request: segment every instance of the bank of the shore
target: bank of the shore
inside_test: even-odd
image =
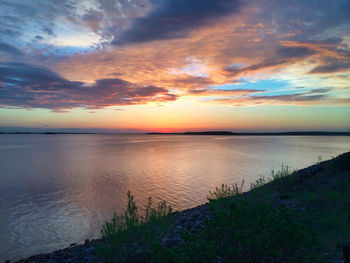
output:
[[[350,222],[348,212],[343,208],[350,207],[350,202],[346,199],[349,194],[350,180],[350,151],[331,160],[321,162],[295,172],[287,178],[282,178],[256,188],[249,192],[245,193],[238,198],[257,200],[263,200],[274,205],[272,206],[283,205],[289,209],[302,212],[303,219],[309,227],[323,236],[321,242],[327,250],[324,253],[327,259],[333,262],[343,262],[343,257],[341,248],[349,244],[350,228],[346,234],[346,225]],[[205,220],[210,218],[210,211],[208,203],[180,212],[173,213],[176,220],[169,235],[162,238],[160,242],[164,247],[169,248],[179,245],[183,242],[181,234],[184,231],[192,235],[205,227]],[[50,253],[37,255],[17,261],[26,263],[45,262],[99,262],[103,260],[98,258],[96,248],[102,241],[98,239],[96,240],[86,240],[84,244],[72,244],[70,247]],[[310,222],[315,222],[312,226]],[[339,199],[343,200],[338,203]],[[322,222],[329,221],[329,223]]]

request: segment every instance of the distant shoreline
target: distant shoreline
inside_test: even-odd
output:
[[[82,133],[64,132],[0,132],[0,134],[17,134],[21,135],[22,133],[22,135],[29,134],[35,134],[48,135],[52,135],[69,134],[75,134],[79,135],[88,134],[99,134],[97,133],[86,133],[82,132]]]
[[[49,135],[96,135],[100,134],[107,135],[163,135],[211,135],[218,136],[216,135],[227,136],[350,136],[350,132],[346,132],[310,131],[283,132],[241,132],[219,131],[204,131],[200,132],[184,132],[178,133],[174,132],[166,133],[159,132],[137,133],[110,133],[88,132],[0,132],[0,135],[3,134],[30,135],[30,134]]]
[[[195,132],[173,133],[165,133],[155,132],[145,133],[148,135],[216,135],[237,136],[350,136],[350,132],[328,132],[314,131],[286,132],[254,132],[240,133],[225,131],[204,131],[202,132]]]

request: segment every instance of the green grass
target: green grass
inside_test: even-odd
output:
[[[106,262],[141,262],[145,261],[146,252],[150,250],[153,244],[163,237],[168,234],[175,219],[172,215],[172,208],[164,201],[159,202],[154,207],[151,196],[149,197],[148,202],[145,208],[145,214],[142,216],[138,214],[138,208],[134,200],[134,196],[128,191],[127,195],[128,199],[126,210],[123,214],[119,215],[115,213],[111,221],[105,223],[102,228],[101,233],[103,242],[97,247],[97,251],[101,259],[102,259]]]
[[[313,233],[307,229],[305,225],[297,220],[291,211],[283,207],[276,208],[264,203],[253,203],[249,201],[226,200],[225,204],[221,203],[219,207],[217,203],[211,205],[212,218],[206,222],[204,230],[192,235],[184,233],[185,243],[170,249],[163,248],[153,252],[150,262],[232,262],[248,263],[253,262],[323,262],[322,257],[318,253],[318,242]]]
[[[251,185],[249,193],[243,193],[244,180],[240,185],[234,184],[230,186],[224,184],[209,193],[208,197],[211,214],[211,218],[205,222],[205,227],[194,234],[183,232],[182,237],[184,242],[171,248],[167,248],[161,245],[160,239],[168,234],[174,226],[175,215],[171,215],[172,209],[164,202],[158,203],[154,208],[150,198],[144,216],[140,216],[137,212],[137,207],[132,195],[128,193],[128,203],[125,213],[119,216],[115,214],[112,220],[104,225],[102,232],[104,242],[99,248],[100,254],[106,262],[222,262],[328,262],[342,257],[339,253],[339,247],[350,244],[350,152],[326,162],[326,168],[314,176],[302,178],[297,177],[287,166],[283,166],[277,171],[273,170],[270,176],[262,177]]]
[[[210,191],[209,189],[209,194],[207,197],[207,198],[209,201],[213,200],[217,200],[226,198],[241,194],[243,193],[244,180],[243,179],[240,185],[236,184],[232,184],[232,186],[230,186],[226,184],[222,184],[221,187],[216,187],[214,191]]]
[[[295,211],[296,219],[303,222],[308,229],[314,233],[320,244],[320,254],[325,254],[328,259],[341,259],[341,255],[339,255],[339,247],[346,245],[350,245],[350,153],[346,153],[327,162],[324,170],[309,178],[303,179],[298,178],[293,174],[280,178],[262,186],[249,193],[244,198],[254,202],[265,202],[275,206],[283,205]]]
[[[263,176],[261,175],[259,179],[254,182],[250,184],[250,190],[253,190],[261,187],[269,183],[272,183],[281,179],[284,178],[284,179],[291,175],[294,171],[292,171],[289,167],[289,166],[282,165],[280,170],[278,170],[272,169],[270,175],[268,176]],[[286,180],[285,180],[284,184],[278,186],[281,188],[282,186],[283,188],[291,186],[292,182],[291,181],[287,183]],[[282,191],[285,189],[279,189]]]

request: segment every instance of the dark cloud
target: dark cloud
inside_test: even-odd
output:
[[[307,47],[304,47],[300,46],[296,47],[280,46],[276,51],[276,57],[279,58],[285,59],[292,58],[302,58],[310,56],[315,54],[317,52]]]
[[[330,88],[322,88],[310,90],[309,89],[308,94],[322,93],[326,93],[332,90],[332,88],[328,87]]]
[[[24,87],[28,86],[33,89],[42,90],[55,90],[60,89],[71,88],[74,82],[69,81],[64,79],[57,74],[50,70],[46,68],[41,67],[22,63],[0,63],[0,80],[6,83],[11,86],[15,86]]]
[[[331,73],[348,70],[350,69],[350,63],[336,59],[329,59],[327,63],[326,61],[326,64],[317,66],[310,71],[309,73],[314,74],[318,74]]]
[[[306,93],[301,93],[281,95],[249,96],[241,96],[230,98],[226,98],[216,99],[212,100],[219,103],[226,104],[233,106],[259,105],[269,105],[273,104],[284,105],[299,105],[322,104],[337,104],[335,105],[348,104],[349,102],[349,98],[333,98],[326,95],[322,94],[313,95],[308,92],[304,92]]]
[[[2,52],[13,55],[18,56],[24,55],[23,54],[20,50],[15,47],[3,42],[0,42],[0,52]]]
[[[269,68],[272,67],[284,64],[288,61],[286,60],[273,60],[269,59],[260,63],[251,65],[251,66],[239,68],[235,67],[230,67],[230,66],[225,69],[225,71],[231,75],[236,75],[240,73],[247,73],[252,71],[256,71]]]
[[[44,26],[42,29],[42,31],[51,36],[55,36],[55,35],[52,28],[48,26]]]
[[[0,11],[0,22],[1,20],[0,27],[0,36],[4,37],[5,36],[13,38],[19,37],[21,35],[21,31],[22,29],[20,25],[17,24],[20,22],[20,19],[17,17],[11,14],[11,12],[6,12],[8,10],[4,9],[5,13]],[[5,7],[6,2],[2,4],[1,8]]]
[[[40,35],[36,35],[35,38],[37,40],[42,40],[45,38]]]
[[[341,44],[343,40],[343,38],[339,37],[332,37],[334,38],[329,38],[321,40],[311,40],[305,41],[305,43],[318,44],[322,44],[337,45]]]
[[[330,87],[326,88],[321,88],[305,91],[307,92],[291,94],[283,95],[260,96],[251,96],[250,98],[253,100],[258,100],[256,101],[263,100],[267,100],[289,102],[307,102],[320,101],[325,100],[329,98],[327,94],[324,94],[332,90],[332,89],[333,88]]]
[[[132,83],[116,78],[106,79],[98,79],[94,84],[75,81],[70,81],[63,78],[49,69],[37,66],[20,63],[0,63],[0,107],[7,107],[32,108],[45,108],[60,112],[78,107],[82,107],[90,109],[95,109],[118,105],[126,105],[143,104],[154,101],[159,102],[173,101],[177,99],[177,95],[171,94],[166,88],[151,86],[138,86]]]
[[[254,2],[261,5],[260,12],[256,14],[255,19],[269,25],[275,34],[293,33],[287,38],[297,41],[317,41],[324,36],[335,38],[338,34],[338,30],[342,30],[343,36],[350,32],[350,27],[346,26],[350,23],[350,4],[348,0],[343,0],[331,1],[327,0],[307,1],[303,0],[285,1],[281,0],[273,1],[262,1],[258,0]]]
[[[242,94],[257,93],[264,92],[267,90],[251,89],[194,89],[189,91],[189,93],[195,94],[206,95],[206,94],[211,95],[219,94],[222,95],[227,95]]]
[[[216,98],[210,101],[213,101],[227,105],[235,106],[258,105],[269,105],[273,104],[286,105],[302,105],[319,104],[342,105],[348,105],[350,101],[350,98],[345,98],[337,97],[333,95],[327,93],[333,89],[329,87],[327,88],[323,88],[315,89],[303,92],[289,94],[275,95],[258,95],[248,94],[240,96],[235,96],[228,98]]]
[[[251,99],[254,100],[265,100],[263,101],[270,100],[275,101],[294,102],[303,102],[318,101],[326,98],[326,96],[324,95],[306,95],[309,93],[304,93],[302,94],[293,94],[283,95],[263,96],[251,96]]]
[[[295,61],[306,58],[313,55],[317,53],[316,51],[307,47],[303,47],[299,46],[295,47],[284,46],[280,46],[274,50],[273,55],[269,58],[264,60],[260,63],[254,64],[247,67],[241,67],[241,68],[234,66],[225,68],[225,71],[231,75],[236,75],[240,73],[247,73],[253,71],[257,71],[267,69],[273,67],[295,62]]]
[[[154,7],[152,11],[143,17],[135,19],[132,23],[130,28],[125,31],[119,36],[115,36],[114,44],[134,43],[179,38],[186,36],[188,32],[194,29],[207,24],[217,19],[230,14],[238,9],[239,5],[239,1],[237,0],[182,0],[168,0],[158,1],[154,0],[152,3]]]

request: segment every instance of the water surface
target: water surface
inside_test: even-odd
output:
[[[0,262],[9,259],[13,260],[43,252],[48,252],[68,246],[74,242],[82,242],[87,238],[99,237],[99,231],[103,222],[111,217],[113,211],[122,211],[125,205],[127,189],[131,190],[139,204],[143,205],[148,196],[152,196],[156,200],[165,199],[176,209],[182,210],[205,202],[208,191],[223,183],[240,183],[243,178],[247,185],[263,174],[268,174],[272,168],[278,168],[283,164],[296,168],[303,168],[318,161],[320,155],[324,160],[350,150],[350,137],[274,136],[195,136],[173,135],[0,135]]]

